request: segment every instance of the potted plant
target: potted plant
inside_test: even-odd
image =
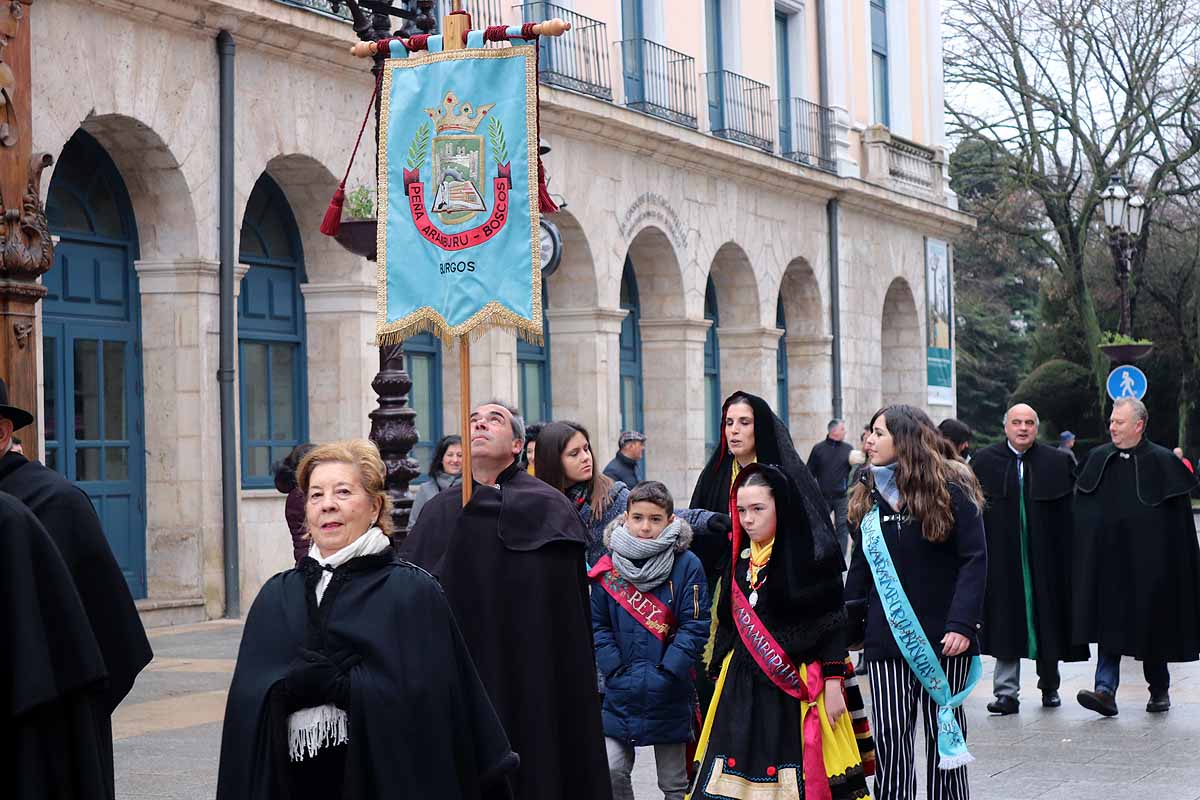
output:
[[[1099,348],[1109,359],[1114,364],[1118,364],[1132,362],[1142,358],[1150,353],[1153,348],[1153,342],[1149,340],[1138,340],[1117,332],[1107,331],[1102,334]]]
[[[360,184],[347,194],[345,204],[346,219],[342,220],[338,231],[335,237],[338,242],[349,251],[373,261],[377,254],[377,221],[375,215],[373,193],[364,185]]]

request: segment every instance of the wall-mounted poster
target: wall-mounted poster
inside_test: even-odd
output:
[[[927,349],[927,369],[928,403],[949,406],[954,404],[952,332],[953,321],[950,252],[947,242],[926,238]]]

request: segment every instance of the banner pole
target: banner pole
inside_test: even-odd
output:
[[[460,371],[459,369],[461,406],[460,421],[463,443],[462,501],[464,508],[471,499],[473,484],[470,451],[471,432],[470,427],[471,404],[470,391],[470,344],[468,335],[459,336]],[[453,0],[450,14],[444,17],[442,22],[443,42],[443,50],[456,50],[465,48],[465,34],[471,29],[471,19],[469,14],[454,13],[462,10],[461,0]]]

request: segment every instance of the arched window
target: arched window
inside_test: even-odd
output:
[[[241,282],[238,309],[239,362],[238,366],[241,407],[241,453],[242,483],[247,488],[273,486],[271,466],[308,438],[304,301],[299,287],[305,279],[299,232],[285,195],[266,173],[259,178],[248,200],[241,231],[239,261],[250,267]]]
[[[548,291],[543,281],[542,294],[543,316],[543,346],[537,346],[518,338],[517,351],[519,386],[518,408],[527,423],[551,420],[552,412],[549,354],[550,338],[548,315]]]
[[[718,332],[719,320],[715,287],[710,275],[706,286],[704,316],[713,323],[707,330],[704,351],[704,381],[705,385],[706,451],[713,452],[720,440],[720,428],[724,421],[719,420],[721,405]]]
[[[777,302],[777,312],[776,327],[784,332],[778,340],[777,359],[777,414],[786,424],[788,420],[788,363],[786,346],[787,328],[784,306],[781,295]]]
[[[48,293],[42,305],[45,448],[45,463],[87,492],[101,520],[108,541],[135,599],[147,596],[145,544],[146,498],[142,339],[140,325],[140,295],[134,265],[138,238],[132,205],[118,169],[101,144],[81,129],[63,147],[49,187],[46,209],[50,232],[59,237],[52,268],[42,279]],[[171,343],[153,342],[151,347],[169,347]]]
[[[442,413],[442,374],[441,341],[432,334],[427,332],[406,339],[403,344],[406,361],[406,369],[412,381],[412,387],[409,394],[409,403],[416,413],[416,425],[420,437],[411,454],[420,464],[420,477],[415,483],[425,480],[432,455],[438,441],[443,436]]]
[[[643,431],[643,395],[640,326],[640,303],[636,279],[631,260],[627,257],[623,272],[620,293],[620,307],[628,312],[622,321],[619,338],[620,352],[620,387],[621,429]]]

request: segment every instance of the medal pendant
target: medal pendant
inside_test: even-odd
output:
[[[741,559],[749,559],[751,554],[750,548],[746,548],[742,550],[740,555]]]
[[[756,607],[757,602],[758,598],[758,594],[756,590],[753,590],[749,596],[748,600],[750,605],[752,608]]]

